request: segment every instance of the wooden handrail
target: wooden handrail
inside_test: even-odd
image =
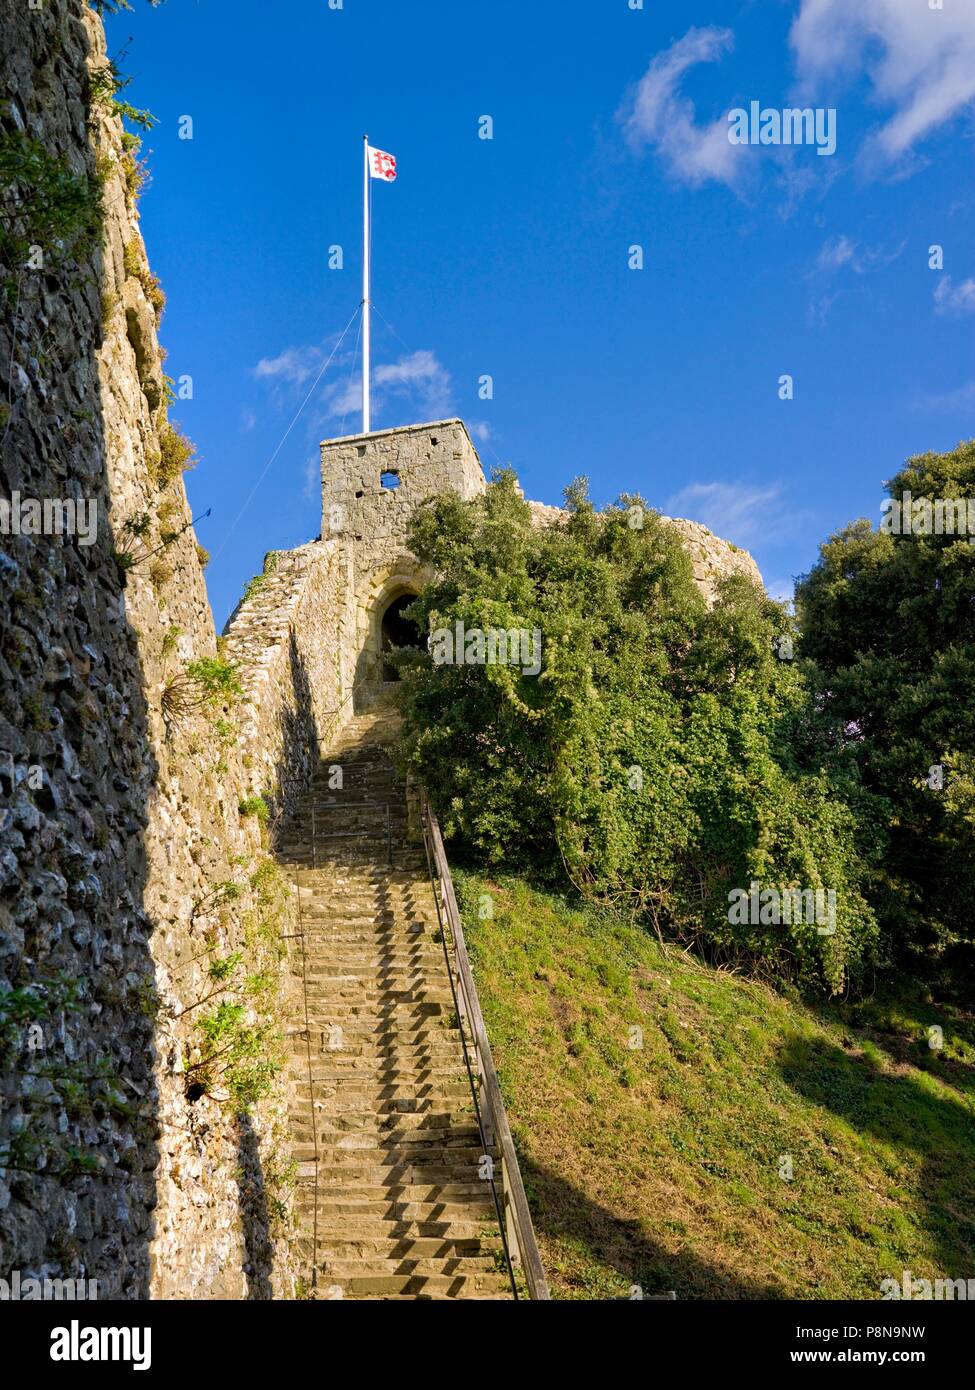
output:
[[[421,809],[424,837],[440,890],[443,911],[452,939],[460,1027],[466,1019],[472,1036],[479,1081],[478,1105],[485,1144],[500,1151],[504,1229],[503,1233],[511,1262],[520,1263],[531,1299],[550,1300],[551,1296],[539,1252],[516,1153],[496,1072],[472,972],[461,920],[439,824],[425,794],[421,793]]]

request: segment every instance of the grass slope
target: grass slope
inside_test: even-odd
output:
[[[929,1005],[814,1010],[761,985],[708,967],[621,920],[534,892],[517,880],[490,881],[456,875],[475,975],[554,1297],[600,1299],[675,1290],[679,1298],[878,1298],[883,1277],[975,1278],[975,1213],[971,1178],[975,1156],[975,1050],[971,1017],[951,1017]],[[929,1050],[926,1029],[936,1023],[944,1029],[944,1051]],[[494,917],[481,916],[489,899]]]

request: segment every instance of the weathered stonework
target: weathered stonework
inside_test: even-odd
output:
[[[400,597],[416,593],[428,577],[408,549],[407,537],[410,515],[418,503],[445,490],[452,490],[465,500],[482,493],[486,485],[479,458],[462,420],[452,419],[325,441],[321,447],[323,516],[322,535],[333,537],[343,545],[347,561],[345,570],[346,604],[353,617],[347,632],[354,645],[346,664],[352,663],[351,684],[346,676],[344,691],[357,708],[364,708],[382,683],[382,643],[380,626],[384,612]]]
[[[276,810],[289,814],[308,785],[322,748],[351,713],[345,695],[348,679],[351,618],[346,614],[344,577],[347,561],[336,541],[316,541],[290,552],[269,552],[263,574],[258,576],[226,625],[222,652],[239,669],[244,690],[240,719],[239,742],[252,793],[266,794]]]
[[[694,580],[709,604],[713,603],[720,580],[735,574],[741,575],[761,587],[762,581],[760,571],[749,553],[721,539],[701,524],[690,520],[661,516],[661,520],[676,529],[692,564]],[[568,516],[566,509],[530,501],[533,526],[540,528],[556,524]]]
[[[27,134],[75,174],[102,179],[103,239],[95,254],[35,269],[0,265],[16,287],[0,321],[0,399],[12,402],[0,423],[0,495],[95,500],[99,527],[91,547],[67,536],[0,536],[0,1275],[95,1279],[101,1297],[286,1297],[295,1286],[284,1229],[271,1215],[283,1199],[282,1095],[272,1094],[243,1116],[216,1083],[202,1091],[192,1083],[207,998],[235,998],[232,990],[216,990],[210,964],[245,946],[245,927],[266,919],[252,875],[268,861],[258,820],[239,814],[252,783],[235,738],[233,701],[192,710],[178,724],[164,717],[164,698],[194,659],[216,656],[216,637],[181,477],[160,476],[161,439],[167,428],[155,310],[117,116],[88,99],[87,72],[107,62],[102,25],[78,0],[49,0],[40,8],[1,0],[3,135]],[[292,901],[284,894],[277,929],[286,936]],[[248,1019],[265,1007],[248,1000]]]

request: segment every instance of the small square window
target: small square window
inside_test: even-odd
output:
[[[399,487],[401,480],[399,474],[394,470],[385,470],[380,475],[380,482],[383,489],[393,490]]]

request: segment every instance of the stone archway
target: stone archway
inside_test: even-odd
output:
[[[380,618],[380,629],[383,658],[383,681],[387,683],[399,680],[399,675],[386,654],[396,649],[409,648],[421,649],[423,645],[423,638],[418,625],[404,613],[416,597],[415,593],[406,592],[393,599],[387,606]]]
[[[407,607],[431,576],[429,569],[411,556],[401,556],[394,564],[374,572],[367,583],[360,588],[357,606],[355,689],[354,707],[358,712],[368,707],[389,683],[390,671],[385,654],[394,645],[422,645],[423,637],[402,615],[402,610]]]

